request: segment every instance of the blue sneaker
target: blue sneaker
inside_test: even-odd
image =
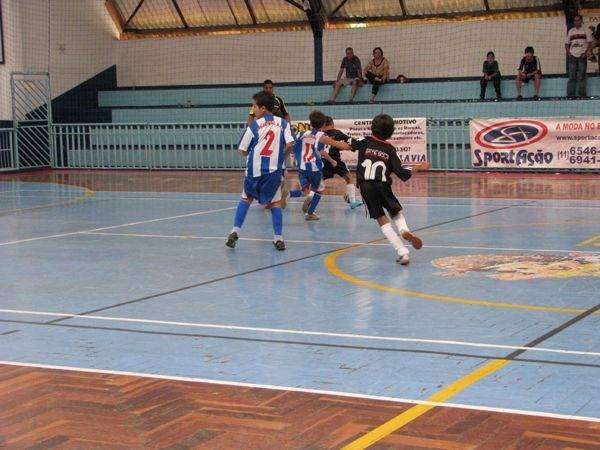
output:
[[[350,207],[351,209],[355,209],[363,204],[363,202],[361,201],[355,201],[350,203]]]

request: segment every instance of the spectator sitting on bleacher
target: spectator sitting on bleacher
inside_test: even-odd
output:
[[[336,98],[342,86],[351,85],[352,87],[349,100],[352,103],[358,89],[362,83],[362,71],[361,62],[359,58],[355,56],[351,47],[347,47],[345,52],[346,56],[342,59],[341,66],[336,79],[331,97],[328,99],[327,103],[331,104],[335,103]],[[342,77],[345,70],[345,76],[343,79]]]
[[[373,51],[373,58],[366,67],[364,74],[365,76],[372,85],[371,95],[369,101],[370,103],[374,103],[379,90],[380,86],[388,81],[389,75],[389,61],[383,56],[383,52],[380,47],[376,47]]]
[[[291,123],[291,120],[287,109],[284,100],[280,97],[274,94],[273,81],[268,79],[263,82],[263,91],[273,94],[275,99],[274,107],[272,113],[276,116],[280,117],[286,120]],[[248,126],[254,121],[255,117],[255,113],[253,107],[251,107],[249,113],[247,121]]]
[[[529,46],[524,51],[525,55],[521,60],[518,70],[516,81],[517,100],[522,100],[521,89],[523,83],[527,83],[533,79],[534,83],[534,93],[533,100],[539,100],[539,95],[541,84],[541,65],[539,59],[535,56],[533,47]]]
[[[486,56],[486,59],[483,63],[483,70],[482,68],[483,75],[480,81],[481,90],[480,93],[480,98],[481,100],[485,99],[485,95],[488,81],[493,81],[493,83],[496,94],[497,99],[499,100],[502,98],[501,93],[501,75],[499,69],[499,64],[495,59],[495,55],[493,51],[489,51]]]
[[[594,61],[598,63],[598,67],[595,72],[600,74],[600,23],[595,26],[590,26],[589,28],[592,34],[593,39],[592,48],[592,54],[590,57],[590,61]]]
[[[591,55],[591,50],[593,47],[593,39],[589,29],[583,28],[583,19],[581,15],[574,16],[574,27],[568,30],[565,45],[568,73],[569,78],[567,86],[567,98],[574,98],[579,97],[583,98],[587,96],[586,87],[587,60]]]

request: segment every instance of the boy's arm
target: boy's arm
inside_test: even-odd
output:
[[[251,144],[254,137],[254,134],[251,128],[251,126],[248,126],[245,131],[240,140],[238,144],[238,149],[240,153],[244,156],[247,156],[248,152],[248,149]]]
[[[341,150],[351,150],[351,146],[347,143],[342,141],[337,141],[329,137],[324,135],[319,140],[319,142],[323,143],[325,145],[329,145],[333,147],[337,148]]]

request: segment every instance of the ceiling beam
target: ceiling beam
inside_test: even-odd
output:
[[[331,19],[332,19],[335,14],[343,7],[348,0],[342,0],[338,6],[329,14],[328,18]]]
[[[251,3],[250,4],[250,0],[244,0],[246,6],[251,17],[252,21],[254,25],[258,24],[258,23],[255,12]]]
[[[286,2],[294,6],[299,9],[304,10],[304,9],[303,5],[294,0],[283,0]]]
[[[239,25],[239,22],[231,5],[229,1],[230,0],[226,0],[226,2],[233,17],[236,24],[237,25]]]
[[[140,1],[134,10],[124,24],[123,29],[126,30],[128,25],[137,13],[144,2],[146,0],[140,0]]]
[[[407,16],[407,12],[405,2],[404,0],[399,0],[399,2],[403,16]]]
[[[309,21],[305,21],[283,22],[267,23],[256,25],[252,24],[212,26],[181,28],[140,29],[130,29],[123,33],[122,39],[128,39],[153,36],[160,37],[190,35],[201,35],[220,34],[229,32],[234,33],[241,33],[269,31],[275,30],[280,31],[303,29],[310,29]]]
[[[178,4],[177,0],[172,0],[172,2],[178,14],[181,21],[185,28],[189,28],[189,26]]]
[[[332,24],[340,24],[360,22],[399,22],[409,20],[434,19],[452,19],[500,15],[505,14],[528,13],[561,11],[561,5],[551,5],[553,6],[535,7],[530,7],[510,9],[501,9],[486,11],[485,10],[477,11],[445,13],[420,15],[411,15],[403,16],[399,15],[374,17],[330,17],[329,22]]]
[[[124,25],[125,21],[121,13],[114,0],[105,0],[105,6],[114,24],[118,31],[119,35],[124,31]]]

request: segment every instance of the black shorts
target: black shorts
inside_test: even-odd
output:
[[[391,184],[377,181],[364,181],[360,183],[360,190],[363,201],[367,208],[370,218],[377,219],[385,215],[385,209],[391,217],[397,215],[402,209],[402,207],[392,191]]]
[[[322,172],[323,174],[323,179],[328,179],[332,178],[336,174],[342,178],[346,176],[349,172],[349,171],[345,163],[338,161],[338,164],[334,167],[326,159],[322,162],[324,163]]]

